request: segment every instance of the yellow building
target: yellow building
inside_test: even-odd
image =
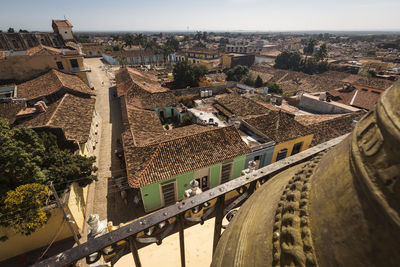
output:
[[[39,131],[44,131],[54,133],[60,141],[81,155],[88,156],[93,156],[96,148],[100,118],[95,109],[95,100],[93,96],[93,92],[84,82],[74,75],[63,73],[52,69],[47,73],[17,86],[16,93],[17,97],[26,99],[27,107],[19,111],[14,122],[15,127],[27,127]],[[44,226],[28,236],[17,233],[11,228],[0,227],[0,236],[4,239],[0,244],[0,262],[8,259],[48,245],[54,238],[55,242],[73,237],[61,210],[53,204],[45,207],[52,214],[49,220]],[[66,212],[71,215],[75,232],[80,235],[85,226],[85,222],[88,186],[82,188],[76,183],[72,183],[68,191],[61,196]]]
[[[175,56],[175,62],[186,61],[187,61],[193,64],[198,64],[206,66],[208,69],[212,69],[218,67],[219,63],[219,53],[217,50],[213,50],[204,48],[192,48],[183,51],[177,52]]]
[[[313,134],[309,134],[304,136],[286,141],[275,145],[271,163],[275,162],[278,160],[282,159],[300,152],[309,148],[311,144],[313,136]]]
[[[247,127],[257,135],[260,135],[265,140],[275,141],[275,147],[272,156],[271,163],[285,158],[300,152],[309,148],[313,139],[313,135],[309,129],[298,122],[289,114],[279,111],[271,111],[267,114],[243,120],[245,121]]]
[[[48,246],[50,242],[54,239],[54,242],[60,241],[69,238],[73,236],[62,213],[61,209],[57,207],[55,203],[51,203],[43,209],[50,211],[50,217],[48,221],[45,225],[28,236],[18,233],[10,227],[0,227],[0,236],[3,240],[0,244],[0,262],[26,253],[33,250]],[[66,213],[71,215],[71,219],[74,230],[79,236],[84,227],[88,186],[81,188],[77,183],[73,183],[70,187],[69,191],[60,196],[62,203],[65,203],[64,207],[66,211]]]
[[[70,47],[61,49],[39,45],[39,46],[27,49],[26,51],[10,51],[3,53],[0,59],[0,80],[12,80],[16,82],[22,82],[33,78],[52,69],[56,69],[65,73],[75,74],[90,87],[92,87],[87,71],[89,71],[84,65],[84,54],[78,50]]]
[[[255,60],[255,55],[253,54],[247,55],[249,54],[237,54],[231,53],[229,54],[223,54],[220,58],[220,65],[222,69],[227,69],[232,68],[238,65],[247,66],[249,67],[254,64]]]

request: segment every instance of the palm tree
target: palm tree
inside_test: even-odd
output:
[[[131,48],[134,43],[134,39],[132,35],[130,34],[126,34],[123,39],[125,43],[125,46],[129,46]]]
[[[118,58],[118,60],[121,66],[123,67],[127,64],[127,60],[126,56],[120,55]]]
[[[168,59],[168,56],[174,52],[174,50],[171,46],[165,45],[164,46],[163,45],[161,49],[164,59],[164,64],[166,64]]]
[[[134,38],[133,39],[134,44],[139,45],[143,48],[146,46],[147,42],[147,37],[144,35],[140,33],[141,34],[136,34]]]
[[[306,61],[308,56],[313,54],[314,52],[315,44],[316,46],[317,42],[316,39],[312,38],[311,38],[306,46],[304,47],[303,52],[306,56]]]

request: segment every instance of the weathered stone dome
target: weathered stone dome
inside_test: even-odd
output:
[[[272,178],[262,186],[246,201],[221,237],[213,258],[212,266],[398,266],[400,262],[400,169],[400,85],[396,84],[382,95],[375,108],[365,115],[352,132],[344,141],[327,152],[319,155],[307,162],[289,169]]]

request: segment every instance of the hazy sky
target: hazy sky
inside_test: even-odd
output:
[[[194,30],[223,31],[247,30],[254,31],[327,30],[400,30],[400,0],[245,0],[104,0],[0,0],[0,29],[5,30],[11,27],[16,29],[39,30],[51,31],[51,18],[61,19],[65,16],[74,26],[75,31],[93,30],[150,31]]]

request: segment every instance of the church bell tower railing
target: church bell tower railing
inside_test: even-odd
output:
[[[123,256],[132,252],[136,266],[141,266],[138,250],[147,245],[153,243],[160,245],[165,237],[174,233],[179,233],[181,258],[181,266],[185,266],[184,229],[190,227],[199,223],[203,224],[205,220],[215,216],[215,221],[213,243],[213,252],[221,236],[221,230],[226,227],[222,223],[223,218],[226,216],[229,222],[234,214],[234,209],[241,205],[256,189],[257,183],[262,184],[266,182],[270,177],[291,167],[306,161],[312,158],[319,153],[331,148],[339,143],[349,135],[347,134],[308,149],[304,151],[256,170],[254,170],[240,177],[174,204],[143,217],[137,219],[130,223],[115,230],[100,236],[35,264],[32,266],[66,266],[74,263],[81,259],[97,256],[107,258],[114,264]],[[201,206],[205,206],[211,201],[217,199],[216,205],[208,209],[198,218],[186,218],[185,214]],[[225,200],[225,194],[235,190],[240,193],[236,199],[228,203]],[[159,236],[145,237],[138,237],[138,233],[149,232],[154,233],[160,231]]]

